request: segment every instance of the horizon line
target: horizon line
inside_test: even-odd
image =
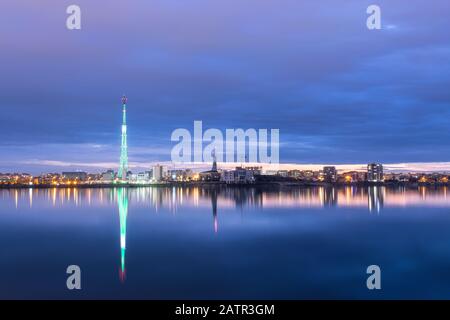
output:
[[[321,163],[281,163],[275,164],[271,163],[247,162],[218,162],[218,167],[225,169],[229,169],[238,166],[255,166],[260,167],[264,170],[321,170],[325,166],[333,166],[340,171],[366,171],[368,163],[347,164]],[[57,168],[61,170],[84,171],[95,169],[99,172],[111,169],[118,169],[119,165],[114,162],[72,162],[49,160],[30,160],[19,163],[30,166],[38,166],[54,167],[46,172],[52,172]],[[403,162],[393,163],[371,162],[369,163],[382,163],[384,171],[389,172],[450,172],[450,161],[448,162]],[[129,162],[129,170],[142,170],[149,169],[157,165],[167,166],[170,169],[187,169],[200,170],[209,168],[212,162],[197,162],[175,163],[168,161],[154,161],[150,162]],[[24,173],[42,171],[36,168],[31,168],[24,170],[4,171],[0,168],[0,173]]]

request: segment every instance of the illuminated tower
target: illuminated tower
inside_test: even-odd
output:
[[[120,224],[120,237],[121,259],[121,263],[119,273],[121,282],[124,282],[126,275],[125,263],[126,243],[126,228],[128,208],[128,200],[127,189],[119,188],[117,191],[117,196],[119,212]]]
[[[120,163],[118,173],[118,178],[123,181],[127,180],[128,164],[127,142],[127,134],[126,115],[126,111],[127,97],[124,95],[122,98],[123,114],[123,118],[121,140],[121,146]]]

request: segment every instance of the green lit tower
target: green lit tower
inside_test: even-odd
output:
[[[126,115],[126,111],[127,97],[124,95],[122,98],[123,114],[123,118],[121,140],[121,146],[120,163],[118,173],[118,178],[123,181],[127,180],[128,164],[127,142],[127,134]]]

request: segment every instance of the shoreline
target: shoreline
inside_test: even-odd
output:
[[[182,187],[215,187],[238,188],[272,187],[347,187],[345,186],[362,187],[380,186],[389,187],[409,187],[416,188],[420,186],[427,187],[439,187],[450,186],[450,183],[414,182],[360,182],[346,183],[338,182],[334,183],[324,182],[314,182],[276,181],[270,182],[266,182],[244,183],[228,184],[224,182],[177,182],[155,183],[142,184],[126,183],[107,183],[75,184],[64,184],[54,185],[50,184],[32,185],[21,184],[13,185],[10,184],[0,185],[0,189],[42,189],[65,188],[146,188],[150,187],[155,188]]]

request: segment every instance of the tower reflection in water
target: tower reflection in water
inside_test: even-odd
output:
[[[216,233],[218,232],[218,228],[217,209],[217,190],[213,190],[211,194],[211,202],[213,217],[214,232]]]
[[[124,282],[126,278],[125,257],[126,257],[126,227],[127,223],[128,205],[128,189],[124,188],[118,188],[117,191],[117,197],[119,213],[120,223],[120,243],[121,261],[119,273],[120,278],[121,282]]]
[[[129,202],[133,203],[140,212],[162,214],[185,215],[197,211],[210,213],[203,218],[208,220],[209,232],[219,233],[218,210],[221,214],[221,231],[225,233],[231,225],[227,224],[233,213],[241,212],[243,224],[249,208],[280,209],[293,207],[299,216],[306,212],[318,212],[322,209],[347,208],[365,208],[354,212],[361,213],[365,211],[379,213],[385,210],[390,210],[400,207],[417,208],[450,208],[450,199],[447,186],[347,186],[339,187],[329,186],[293,187],[237,187],[215,186],[193,187],[170,187],[105,188],[54,188],[0,189],[0,202],[12,210],[24,210],[55,209],[55,213],[62,208],[71,212],[83,212],[86,207],[108,208],[107,212],[119,212],[120,232],[120,280],[125,281],[127,272],[126,267],[126,237]],[[267,210],[265,214],[273,214],[277,210]],[[173,219],[173,224],[181,220]],[[251,212],[260,212],[258,209]]]

